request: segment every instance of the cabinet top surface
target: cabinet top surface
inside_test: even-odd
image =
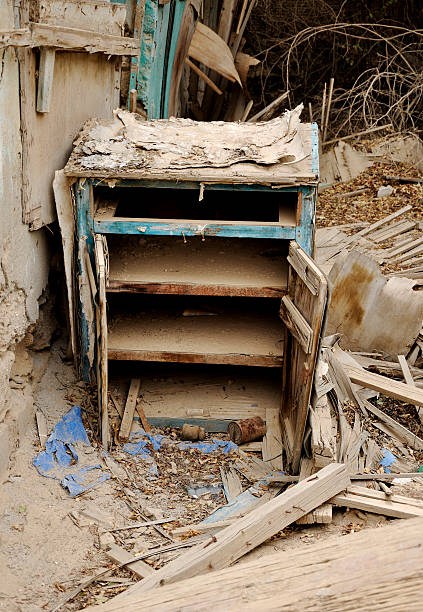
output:
[[[302,124],[299,118],[302,106],[270,121],[257,123],[201,122],[179,118],[145,121],[138,116],[122,110],[115,111],[115,118],[111,121],[91,120],[85,124],[78,138],[65,170],[67,176],[95,178],[175,181],[192,181],[210,183],[285,185],[314,184],[318,181],[318,137],[316,124]]]

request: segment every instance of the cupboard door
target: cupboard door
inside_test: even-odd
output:
[[[281,411],[281,421],[283,442],[287,457],[287,462],[294,474],[298,472],[305,429],[315,370],[320,348],[320,342],[325,326],[328,297],[328,283],[326,277],[316,264],[295,241],[290,241],[288,263],[288,291],[281,301],[280,315],[286,326],[287,339],[283,371],[283,387]]]

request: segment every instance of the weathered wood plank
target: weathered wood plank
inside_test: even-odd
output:
[[[108,557],[119,564],[127,562],[131,560],[134,555],[127,551],[123,548],[115,544],[110,544],[105,552]],[[130,570],[141,579],[153,574],[155,570],[143,560],[139,560],[128,564],[126,567]]]
[[[411,387],[404,383],[387,378],[378,374],[371,373],[345,364],[343,368],[348,375],[352,382],[380,392],[390,397],[406,402],[416,404],[423,407],[423,390]]]
[[[245,516],[215,535],[212,539],[200,544],[159,570],[152,576],[144,580],[122,595],[121,605],[132,595],[143,593],[161,585],[172,583],[199,574],[205,575],[210,571],[226,567],[285,527],[323,503],[333,496],[333,491],[341,491],[350,483],[344,466],[340,464],[332,464],[287,490],[280,495],[254,509]]]
[[[130,385],[121,424],[121,427],[119,433],[119,439],[125,443],[129,438],[132,426],[133,419],[140,386],[140,379],[131,379]]]
[[[283,296],[281,303],[280,315],[285,324],[290,332],[300,344],[306,354],[309,354],[313,337],[313,331],[301,313],[296,307],[289,296]]]
[[[296,549],[277,552],[216,572],[199,576],[155,590],[147,594],[134,592],[125,602],[125,612],[185,612],[210,610],[210,604],[215,612],[267,610],[281,610],[293,612],[312,612],[350,610],[363,611],[402,610],[417,612],[421,611],[421,594],[423,587],[423,570],[421,560],[421,551],[423,547],[423,521],[419,518],[403,521],[396,521],[376,529],[367,529],[341,537],[335,536],[327,540]],[[87,612],[121,612],[122,599],[118,598],[99,606],[87,608]]]
[[[49,47],[94,53],[105,53],[111,55],[137,55],[139,51],[139,42],[135,39],[109,35],[81,29],[35,23],[30,23],[28,28],[8,31],[0,31],[0,49],[7,46],[24,47]]]
[[[43,47],[40,51],[39,76],[38,80],[37,101],[36,111],[42,113],[46,113],[50,111],[53,83],[55,59],[55,49]]]

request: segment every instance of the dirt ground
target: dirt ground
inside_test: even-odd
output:
[[[173,457],[157,454],[160,477],[153,482],[148,481],[147,466],[138,459],[118,450],[113,452],[115,470],[122,470],[122,480],[111,479],[73,499],[55,480],[40,476],[31,463],[40,448],[35,422],[21,446],[16,450],[8,479],[0,489],[0,610],[19,611],[51,610],[73,589],[90,575],[113,565],[100,548],[101,541],[114,542],[134,554],[166,543],[167,539],[150,527],[110,533],[95,521],[80,514],[84,509],[99,514],[109,525],[127,525],[133,519],[139,520],[139,511],[150,518],[179,518],[172,526],[189,524],[200,520],[225,502],[222,493],[195,498],[187,496],[185,485],[211,475],[211,482],[218,482],[219,466],[230,461],[230,457],[200,456]],[[35,405],[46,414],[50,431],[67,410],[76,402],[86,407],[90,405],[90,397],[84,387],[75,380],[73,368],[62,360],[64,349],[60,341],[48,351],[34,355],[35,369],[34,378],[41,378],[35,389]],[[274,551],[306,546],[319,540],[361,529],[378,527],[388,521],[384,517],[340,509],[334,512],[334,520],[330,525],[292,526],[246,556],[241,562]],[[96,583],[64,606],[63,610],[79,610],[90,604],[103,602],[138,579],[129,570],[117,570],[109,580]],[[409,495],[423,496],[423,486],[411,483],[397,489]],[[150,563],[156,568],[182,552],[175,551],[151,559]],[[89,426],[93,418],[88,407],[84,420],[91,440],[96,444]],[[93,462],[101,460],[100,451],[92,446]],[[172,525],[164,524],[164,532],[169,533]],[[130,479],[125,479],[125,470]]]

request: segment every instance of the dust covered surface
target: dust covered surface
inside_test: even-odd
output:
[[[327,227],[362,222],[374,223],[409,204],[414,208],[400,219],[412,218],[417,219],[423,219],[423,186],[418,184],[404,184],[397,181],[387,180],[384,176],[399,176],[420,177],[421,173],[416,168],[400,162],[385,163],[376,162],[350,182],[336,184],[324,190],[318,195],[317,202],[316,223],[317,227]],[[377,192],[380,187],[386,185],[391,185],[394,190],[391,196],[377,198]],[[352,192],[364,188],[369,188],[367,192],[346,199],[341,195]],[[355,233],[357,228],[345,228],[345,233]]]

